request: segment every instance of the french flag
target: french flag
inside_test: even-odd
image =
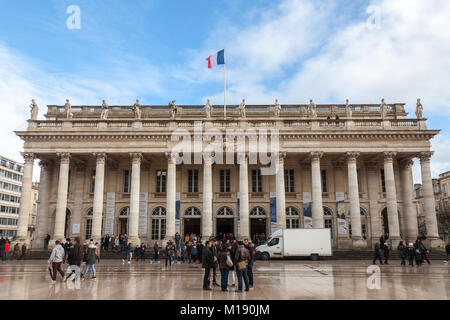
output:
[[[208,68],[212,68],[214,66],[222,64],[225,64],[224,55],[224,49],[223,49],[205,59],[208,61]]]

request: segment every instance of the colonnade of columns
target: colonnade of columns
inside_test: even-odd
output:
[[[360,152],[347,152],[348,177],[353,247],[362,247],[366,245],[362,238],[358,182],[356,160]],[[400,240],[400,233],[393,163],[396,152],[384,152],[384,168],[386,192],[386,201],[390,239],[394,241]],[[56,212],[53,239],[62,239],[64,235],[65,219],[67,203],[70,153],[58,153],[60,164],[56,204]],[[424,152],[420,154],[428,238],[438,238],[437,223],[430,167],[431,152]],[[140,176],[142,153],[130,153],[132,162],[129,227],[129,240],[135,244],[139,244],[138,229],[139,213]],[[417,216],[414,211],[413,201],[412,160],[400,164],[400,173],[403,184],[402,197],[408,238],[417,237]],[[100,240],[103,208],[105,165],[106,153],[95,153],[96,161],[96,174],[94,196],[92,236],[96,241]],[[30,212],[31,183],[34,158],[34,154],[24,154],[25,160],[21,202],[17,235],[17,240],[25,240],[27,236],[28,219]],[[312,202],[312,210],[313,228],[324,228],[320,161],[324,152],[311,152]],[[212,173],[212,153],[205,153],[203,171],[203,201],[202,234],[206,237],[213,234],[212,207],[213,196]],[[238,158],[239,170],[240,225],[240,238],[250,237],[249,222],[248,157],[247,155]],[[174,238],[175,230],[176,182],[176,157],[171,153],[167,152],[168,165],[167,170],[166,239]],[[41,179],[39,199],[37,235],[38,242],[43,240],[47,234],[49,186],[49,164],[44,159],[41,163]],[[287,153],[280,153],[276,165],[277,228],[286,228],[285,203],[284,162]],[[375,204],[375,174],[368,170],[370,206]]]

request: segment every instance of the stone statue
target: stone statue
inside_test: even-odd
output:
[[[308,110],[311,116],[311,118],[317,118],[317,113],[316,106],[312,99],[310,99],[309,110]]]
[[[275,116],[278,117],[280,116],[281,110],[281,105],[279,104],[277,99],[275,99],[274,112]]]
[[[346,112],[346,116],[349,118],[353,117],[352,116],[352,109],[350,105],[349,106],[349,101],[350,100],[346,99],[346,106],[345,108]]]
[[[132,109],[133,109],[135,116],[136,119],[141,119],[141,114],[139,101],[140,100],[136,99],[136,103],[134,105]]]
[[[175,105],[175,100],[174,100],[170,102],[169,103],[171,118],[174,119],[178,110],[177,107],[176,103]]]
[[[66,102],[64,106],[66,115],[66,119],[71,119],[73,117],[73,113],[71,111],[71,105],[69,99],[66,99]]]
[[[246,106],[245,99],[242,99],[242,102],[240,104],[238,108],[240,116],[244,118],[246,117]]]
[[[207,99],[207,102],[204,109],[206,114],[207,119],[208,118],[211,118],[212,107],[210,103],[210,101],[211,100]]]
[[[387,110],[387,106],[385,102],[384,97],[381,101],[380,111],[382,119],[384,120],[385,116],[386,118]]]
[[[421,99],[419,98],[418,97],[416,107],[416,111],[415,113],[417,118],[419,119],[423,118],[423,107],[421,103]]]
[[[38,106],[35,101],[36,100],[32,99],[32,102],[30,106],[31,116],[31,120],[35,121],[36,119],[37,121],[38,111]]]
[[[107,119],[108,111],[109,113],[108,105],[105,101],[104,99],[102,102],[102,108],[101,117],[99,117],[103,120]]]

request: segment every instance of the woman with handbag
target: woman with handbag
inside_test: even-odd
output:
[[[250,255],[248,250],[244,247],[244,243],[241,241],[238,242],[239,246],[237,250],[236,249],[236,254],[234,259],[234,263],[236,266],[237,275],[238,279],[238,290],[235,292],[242,292],[242,278],[244,278],[245,287],[245,291],[249,291],[249,280],[247,272],[247,266],[250,260]]]
[[[218,261],[220,270],[221,278],[221,290],[225,292],[229,290],[227,288],[228,284],[228,278],[229,270],[233,265],[233,263],[231,259],[230,253],[226,245],[224,244],[219,248],[218,257]]]

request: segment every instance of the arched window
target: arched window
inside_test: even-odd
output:
[[[189,207],[189,208],[185,210],[184,215],[186,217],[195,217],[199,218],[201,217],[201,213],[199,209],[195,207]]]
[[[152,228],[151,239],[154,240],[160,240],[164,239],[166,231],[166,209],[163,207],[156,207],[152,212]]]
[[[253,217],[259,217],[264,216],[265,218],[266,214],[266,211],[261,207],[254,207],[251,211],[249,215]]]
[[[297,208],[293,207],[287,207],[286,210],[286,228],[289,229],[296,229],[300,228],[300,213]]]
[[[89,208],[86,214],[86,222],[85,235],[86,233],[85,239],[90,239],[92,235],[92,227],[93,211],[93,207]]]
[[[233,217],[234,214],[231,208],[227,207],[223,207],[218,210],[217,214],[218,218],[220,216],[222,218],[229,217]]]
[[[128,217],[130,212],[130,208],[129,207],[125,207],[121,209],[119,213],[119,218],[123,218]]]
[[[331,229],[331,237],[332,239],[334,235],[333,228],[333,217],[331,209],[330,209],[327,207],[323,207],[324,223],[324,228],[327,228]]]

